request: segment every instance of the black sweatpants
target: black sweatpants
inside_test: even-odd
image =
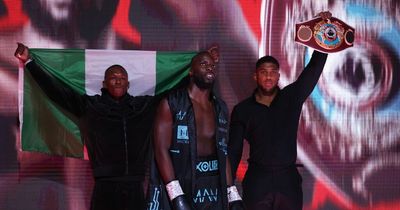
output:
[[[243,188],[243,200],[247,208],[253,210],[301,210],[303,205],[302,178],[295,166],[272,168],[261,168],[254,166],[249,166],[242,184]]]
[[[144,210],[146,204],[145,200],[144,195],[143,185],[141,181],[128,181],[100,180],[96,180],[92,195],[91,204],[90,210],[95,210]]]

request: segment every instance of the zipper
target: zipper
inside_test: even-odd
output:
[[[126,124],[126,120],[127,119],[123,118],[123,126],[124,136],[125,152],[125,175],[127,175],[129,171],[129,167],[128,154],[128,148],[127,135]]]

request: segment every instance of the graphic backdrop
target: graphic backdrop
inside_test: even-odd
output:
[[[400,88],[399,74],[400,58],[400,2],[395,0],[301,0],[209,0],[203,1],[184,0],[0,0],[0,209],[55,209],[88,210],[93,182],[88,161],[20,151],[18,121],[18,63],[13,56],[17,41],[33,48],[70,48],[175,51],[189,51],[205,49],[213,43],[219,43],[221,51],[221,61],[216,89],[231,109],[235,104],[249,95],[254,88],[252,76],[257,58],[267,54],[275,56],[281,63],[281,87],[295,80],[308,60],[311,51],[293,42],[294,24],[310,19],[320,11],[329,10],[332,14],[355,28],[356,32],[355,46],[342,52],[329,55],[327,63],[318,85],[303,107],[298,139],[298,161],[305,165],[300,170],[303,177],[304,209],[400,209]],[[239,183],[247,166],[245,154],[238,173]]]

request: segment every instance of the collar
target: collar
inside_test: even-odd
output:
[[[124,96],[123,95],[119,101],[115,100],[109,93],[107,89],[103,88],[101,90],[102,93],[101,96],[103,100],[105,100],[106,103],[121,104],[125,103],[129,100],[130,96],[129,98],[130,95],[127,92]]]

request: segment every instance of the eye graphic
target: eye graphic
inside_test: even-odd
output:
[[[373,196],[378,196],[378,188],[371,187],[372,177],[389,167],[400,167],[400,158],[391,152],[400,142],[400,133],[397,129],[400,125],[400,118],[398,114],[400,110],[399,74],[396,70],[400,64],[400,49],[398,45],[400,41],[400,30],[398,25],[394,24],[395,20],[387,20],[388,15],[378,12],[375,8],[358,5],[347,5],[346,11],[356,28],[366,29],[360,33],[356,33],[356,37],[345,37],[354,39],[354,47],[329,55],[319,82],[310,97],[311,101],[307,106],[303,114],[307,120],[319,119],[317,124],[305,123],[309,126],[305,132],[310,133],[316,143],[316,147],[319,153],[335,157],[342,163],[346,165],[352,165],[352,191],[365,199],[369,199]],[[335,28],[323,24],[324,33],[319,33],[322,41],[327,42],[336,42],[338,37]],[[304,62],[309,62],[311,53],[308,52]],[[321,129],[326,131],[321,134]]]

